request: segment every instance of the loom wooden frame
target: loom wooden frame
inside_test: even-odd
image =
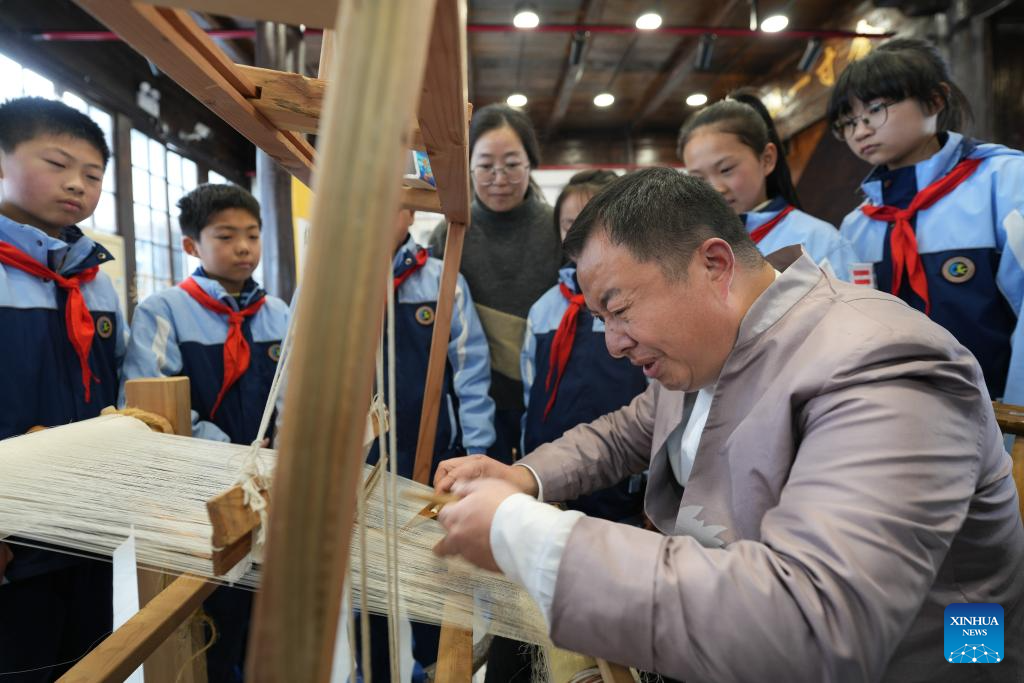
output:
[[[449,226],[420,425],[414,478],[425,483],[430,465],[462,246],[470,218],[466,27],[466,0],[420,0],[386,3],[295,1],[283,4],[266,0],[162,0],[162,8],[128,0],[75,1],[305,184],[310,184],[315,164],[325,178],[343,174],[346,153],[365,164],[365,175],[353,178],[354,189],[315,193],[314,232],[307,269],[306,293],[299,306],[293,370],[288,389],[264,571],[250,638],[249,681],[328,680],[360,464],[337,454],[358,452],[368,407],[373,353],[381,320],[379,288],[387,269],[388,237],[374,228],[340,229],[358,218],[383,227],[395,207],[444,212]],[[327,31],[319,80],[233,64],[183,8],[326,27],[346,37],[338,42]],[[181,577],[102,645],[105,671],[131,672],[206,596],[191,577]],[[467,683],[471,676],[472,632],[444,623],[436,681]],[[230,491],[211,502],[211,519],[219,519],[232,540],[231,557],[244,556],[255,516],[238,505],[237,492]],[[351,359],[332,365],[337,373],[309,367],[325,347],[315,342],[309,310],[325,304],[346,310],[319,325],[334,332]],[[437,192],[402,188],[388,179],[400,174],[402,149],[425,148],[438,184]],[[355,88],[360,69],[377,69],[382,89],[375,99]],[[110,680],[81,662],[67,680]],[[337,265],[328,262],[328,254],[344,255],[349,278],[338,293]],[[606,681],[632,680],[626,668],[601,662]],[[339,120],[385,142],[378,147],[345,132]],[[317,129],[324,152],[319,158],[302,134]],[[308,557],[322,552],[320,563],[294,563],[293,557]],[[420,93],[417,116],[409,103],[409,93]],[[404,64],[405,71],[380,65],[391,60]],[[431,24],[429,38],[413,26]],[[137,645],[127,649],[117,646],[128,637]],[[338,306],[338,295],[357,301]],[[321,126],[321,110],[331,123]]]

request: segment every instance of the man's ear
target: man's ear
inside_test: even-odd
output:
[[[197,241],[189,236],[182,236],[182,248],[187,254],[196,258],[200,258]]]
[[[695,256],[700,259],[701,264],[708,276],[708,280],[713,283],[717,290],[720,286],[723,297],[728,291],[732,282],[736,265],[734,252],[728,242],[716,237],[705,240],[698,249]]]

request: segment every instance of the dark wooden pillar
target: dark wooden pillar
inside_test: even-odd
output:
[[[132,123],[130,117],[119,112],[114,115],[114,148],[116,175],[115,181],[116,193],[116,214],[118,233],[124,241],[125,279],[127,285],[125,320],[130,321],[137,302],[135,239],[132,175],[131,146],[131,135]]]

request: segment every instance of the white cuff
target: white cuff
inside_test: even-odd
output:
[[[546,621],[550,625],[550,615],[561,558],[571,532],[577,521],[585,515],[577,511],[562,511],[522,493],[511,496],[501,503],[496,511],[490,530],[491,549],[497,564],[508,578],[523,585],[539,606]]]
[[[536,498],[539,501],[544,502],[543,491],[543,485],[536,471],[528,465],[521,463],[517,463],[512,466],[519,466],[525,468],[531,473],[537,485],[538,491]]]

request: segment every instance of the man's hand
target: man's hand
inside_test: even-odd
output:
[[[452,491],[464,497],[456,502],[445,505],[438,515],[438,520],[445,528],[448,534],[433,548],[436,555],[443,556],[459,555],[478,567],[495,572],[501,571],[494,558],[490,542],[491,528],[496,511],[503,501],[522,490],[507,481],[490,478],[479,478],[455,484]]]
[[[533,496],[538,494],[537,484],[531,472],[524,467],[506,465],[485,455],[471,455],[442,461],[439,465],[434,478],[435,491],[442,492],[454,491],[454,485],[458,482],[465,482],[482,478],[500,479],[514,486],[520,492]]]

